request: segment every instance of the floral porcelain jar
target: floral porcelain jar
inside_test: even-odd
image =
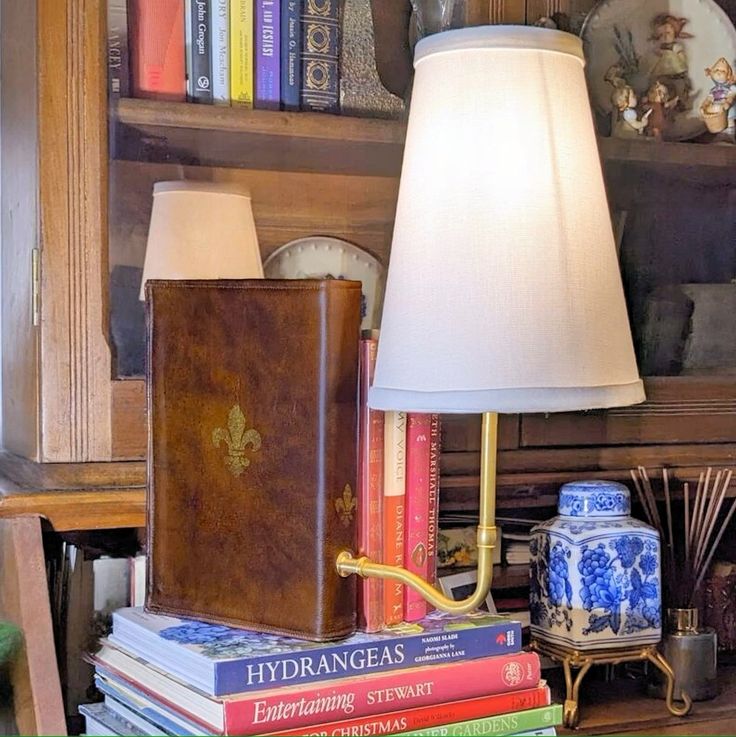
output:
[[[567,483],[560,490],[557,517],[535,526],[531,535],[530,595],[531,633],[537,639],[575,650],[606,649],[657,643],[661,638],[660,539],[654,528],[630,516],[630,494],[626,486],[617,482],[593,480]]]

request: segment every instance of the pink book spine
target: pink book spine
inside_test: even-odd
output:
[[[361,339],[360,368],[360,399],[358,503],[359,531],[358,548],[360,556],[365,555],[375,562],[381,562],[383,555],[383,462],[384,422],[383,411],[369,409],[367,403],[368,389],[373,379],[378,340],[371,338]],[[378,632],[384,627],[383,596],[383,580],[375,578],[366,578],[359,581],[358,598],[359,627],[367,632]]]
[[[430,426],[429,461],[428,492],[428,525],[427,558],[428,580],[434,584],[437,579],[437,554],[439,503],[440,463],[440,419],[438,414],[432,414]]]
[[[278,730],[268,734],[293,735],[380,735],[401,733],[496,715],[550,705],[550,694],[548,686],[540,684],[535,688],[522,691],[498,693],[477,698],[451,701],[442,701],[432,705],[407,709],[397,709],[404,705],[401,701],[389,706],[388,710],[375,715],[353,718],[289,730]]]
[[[427,666],[400,671],[351,678],[299,689],[272,689],[242,700],[224,700],[226,733],[230,735],[303,728],[314,724],[379,715],[398,709],[417,709],[447,702],[529,690],[538,686],[540,677],[540,662],[537,653],[519,653],[474,660]]]
[[[384,479],[383,502],[383,563],[404,566],[404,547],[406,451],[406,411],[385,411],[384,416]],[[397,624],[403,621],[403,584],[390,579],[385,579],[383,588],[385,625]]]
[[[408,413],[406,437],[406,483],[404,557],[406,568],[426,580],[428,575],[428,536],[430,442],[431,414]],[[404,620],[410,622],[417,621],[427,615],[428,607],[426,601],[412,588],[404,586]]]

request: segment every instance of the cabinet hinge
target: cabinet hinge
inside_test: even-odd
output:
[[[31,252],[32,259],[31,272],[32,283],[31,294],[31,318],[33,327],[40,325],[40,293],[41,289],[40,266],[40,250],[34,247]]]

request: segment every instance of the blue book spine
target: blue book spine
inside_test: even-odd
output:
[[[298,111],[300,104],[301,76],[301,14],[302,0],[281,0],[281,100],[283,110]]]
[[[230,57],[229,34],[229,0],[213,0],[212,9],[211,27],[212,84],[213,100],[215,104],[230,105]]]
[[[518,652],[521,646],[521,624],[512,620],[481,626],[448,626],[440,630],[429,630],[416,634],[398,634],[394,637],[339,642],[315,649],[259,656],[249,659],[219,661],[214,663],[214,695],[218,696],[261,689],[297,685],[391,670],[399,670],[436,663],[473,659]]]
[[[300,105],[302,111],[339,113],[339,51],[340,47],[339,30],[339,0],[303,0],[302,15],[301,63],[302,69]]]
[[[280,106],[280,24],[281,16],[278,0],[256,0],[255,13],[255,92],[254,107],[261,109],[273,109],[278,110]]]

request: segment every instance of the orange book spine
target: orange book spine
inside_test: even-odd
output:
[[[384,414],[384,497],[383,524],[384,539],[383,546],[385,563],[393,565],[404,565],[404,514],[406,463],[406,412],[388,411]],[[384,582],[384,617],[386,625],[399,624],[404,618],[403,595],[403,584],[386,578]]]
[[[186,101],[186,93],[184,0],[129,0],[131,85],[134,96],[169,101]]]
[[[370,409],[367,404],[368,389],[373,379],[378,341],[374,337],[361,340],[360,364],[359,447],[358,513],[359,520],[358,533],[358,555],[369,557],[374,563],[383,561],[383,510],[384,412]],[[367,632],[379,632],[384,626],[383,592],[384,582],[376,578],[359,579],[358,594],[358,611],[359,627]]]

